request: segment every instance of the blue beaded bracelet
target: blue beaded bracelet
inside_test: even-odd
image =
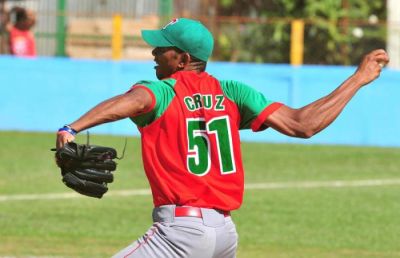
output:
[[[63,127],[58,130],[58,132],[65,131],[69,133],[74,136],[77,134],[77,131],[72,128],[72,127],[68,125],[64,125]]]

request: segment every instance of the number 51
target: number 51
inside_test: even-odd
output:
[[[206,123],[203,118],[190,118],[186,119],[187,125],[188,153],[187,160],[187,168],[192,173],[199,176],[204,176],[209,172],[211,167],[210,146],[211,145],[209,136],[213,134],[215,135],[216,143],[218,152],[218,156],[221,174],[228,174],[235,173],[236,169],[234,159],[231,132],[228,115],[214,118]]]

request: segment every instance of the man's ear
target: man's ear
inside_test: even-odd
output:
[[[181,59],[178,65],[181,69],[185,68],[189,63],[190,65],[191,59],[190,54],[186,52],[182,53],[180,57]]]

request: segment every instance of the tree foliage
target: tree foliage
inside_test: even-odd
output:
[[[219,24],[219,32],[217,38],[217,57],[222,60],[279,63],[289,63],[290,43],[290,22],[294,19],[304,19],[305,23],[304,40],[305,47],[304,58],[304,63],[320,64],[356,64],[364,53],[374,48],[384,48],[386,39],[386,28],[384,24],[386,20],[386,2],[382,0],[372,0],[368,1],[362,0],[219,0],[219,15],[225,17],[237,17],[225,20]]]

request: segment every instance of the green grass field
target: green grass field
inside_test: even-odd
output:
[[[383,179],[400,180],[400,149],[394,148],[262,144],[258,143],[243,143],[242,147],[246,173],[246,184],[275,182],[280,183],[290,183],[288,187],[273,189],[247,189],[242,209],[232,213],[240,236],[238,258],[274,257],[279,258],[317,258],[400,257],[400,189],[398,184],[387,185],[330,187],[290,187],[291,183],[340,181],[347,182]],[[54,144],[54,134],[11,132],[2,131],[0,135],[1,148],[0,153],[0,257],[109,257],[145,232],[151,224],[152,201],[150,196],[106,196],[100,200],[91,198],[19,200],[7,200],[11,196],[26,194],[48,194],[73,192],[61,183],[59,171],[55,165],[53,155],[49,150]],[[110,185],[110,191],[148,188],[141,161],[139,139],[129,138],[126,155],[115,174],[115,182]],[[123,150],[124,137],[93,135],[91,139],[92,143],[108,145]],[[86,142],[85,135],[80,135],[77,142]]]

